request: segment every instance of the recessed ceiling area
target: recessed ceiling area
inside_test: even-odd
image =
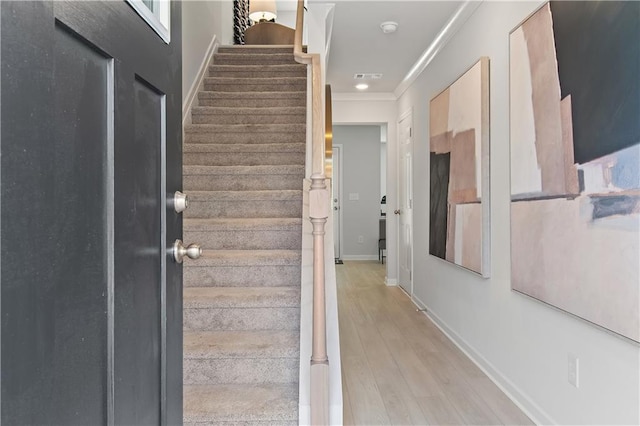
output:
[[[392,93],[411,68],[433,41],[443,27],[463,2],[459,1],[403,1],[335,0],[333,28],[326,83],[331,84],[333,93],[363,93],[355,88],[354,74],[363,73],[382,73],[384,78],[376,80],[357,80],[369,84],[368,92]],[[383,34],[380,24],[387,21],[398,22],[398,30],[390,34]]]

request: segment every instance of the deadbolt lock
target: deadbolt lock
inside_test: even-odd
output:
[[[180,191],[176,191],[173,198],[173,202],[174,208],[177,213],[180,213],[184,211],[188,206],[188,196]]]

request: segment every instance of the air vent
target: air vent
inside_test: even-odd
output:
[[[358,73],[354,74],[354,79],[359,80],[378,80],[382,78],[383,74],[381,73]]]

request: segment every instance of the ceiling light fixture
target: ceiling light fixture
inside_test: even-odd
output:
[[[397,29],[398,27],[398,23],[393,21],[387,21],[380,24],[381,30],[382,28],[383,33],[388,34],[394,33]]]
[[[362,83],[355,85],[355,88],[359,90],[365,90],[369,88],[368,84]]]

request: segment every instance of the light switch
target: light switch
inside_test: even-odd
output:
[[[359,200],[359,193],[349,193],[349,200],[351,201],[355,201]]]

